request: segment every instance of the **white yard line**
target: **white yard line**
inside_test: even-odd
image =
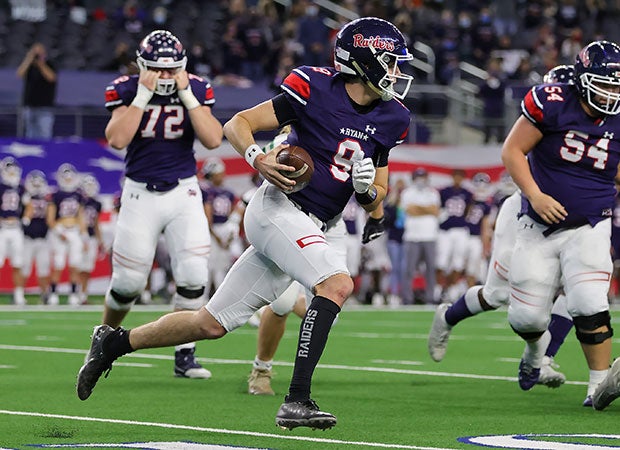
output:
[[[329,369],[351,371],[374,372],[413,375],[418,375],[472,379],[483,380],[491,380],[513,382],[517,381],[516,377],[446,372],[416,370],[381,367],[355,366],[330,364],[319,364],[317,367],[325,369]],[[47,352],[79,354],[83,355],[86,354],[86,350],[65,348],[33,346],[18,346],[14,345],[0,344],[0,350]],[[203,358],[195,358],[199,361],[214,364],[250,365],[254,362],[250,360]],[[175,358],[170,355],[162,355],[142,353],[132,353],[124,356],[124,358],[138,358],[147,359],[170,360]],[[566,381],[565,384],[578,385],[587,385],[587,382],[577,381]],[[293,363],[287,362],[274,362],[274,366],[293,366]]]
[[[127,420],[65,415],[22,411],[0,410],[0,414],[18,416],[25,416],[72,420],[77,421],[107,423],[125,425],[153,427],[194,431],[231,435],[246,436],[251,436],[265,438],[288,440],[312,442],[356,446],[413,450],[452,450],[454,449],[439,447],[425,447],[412,445],[357,441],[349,441],[336,439],[316,438],[247,431],[183,425],[154,422],[147,422]]]

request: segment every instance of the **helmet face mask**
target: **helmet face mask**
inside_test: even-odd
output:
[[[142,40],[136,53],[137,57],[136,62],[141,71],[148,70],[161,71],[165,71],[173,75],[185,69],[187,62],[186,52],[178,38],[167,30],[155,30],[148,35]],[[176,82],[173,78],[159,78],[157,82],[155,90],[156,94],[164,96],[170,95],[177,91]]]
[[[575,83],[581,96],[592,109],[606,115],[617,115],[620,111],[620,48],[617,44],[606,41],[595,41],[583,48],[577,56],[575,64]]]
[[[21,179],[22,169],[18,162],[13,157],[9,156],[3,159],[0,163],[0,176],[2,183],[11,187],[15,187],[19,186]]]
[[[404,62],[412,60],[413,56],[408,51],[405,40],[401,32],[391,23],[381,19],[369,17],[365,17],[353,21],[345,25],[338,33],[334,53],[334,66],[339,72],[360,77],[363,81],[386,101],[395,97],[399,99],[405,98],[410,88],[413,79],[411,75],[401,73],[398,66]]]

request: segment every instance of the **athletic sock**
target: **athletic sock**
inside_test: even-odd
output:
[[[310,386],[313,373],[325,347],[332,324],[341,309],[336,303],[324,297],[315,296],[312,301],[301,324],[294,369],[289,389],[288,401],[307,401],[310,397]]]
[[[102,344],[103,351],[114,359],[116,359],[121,356],[134,351],[129,342],[129,335],[130,331],[119,327],[105,338]]]
[[[552,314],[550,323],[548,329],[551,334],[551,341],[548,346],[545,355],[551,357],[555,356],[573,325],[573,321],[560,315]]]
[[[269,371],[272,369],[273,361],[274,360],[264,361],[260,360],[257,356],[255,359],[253,363],[253,367],[254,369],[265,370]]]
[[[589,370],[589,382],[587,391],[587,395],[593,395],[596,389],[600,383],[604,380],[607,375],[609,370],[608,369],[604,370]]]
[[[545,350],[547,349],[551,338],[551,336],[548,330],[545,331],[537,341],[526,342],[526,346],[522,358],[525,362],[532,366],[532,367],[540,369]]]
[[[474,315],[469,309],[466,302],[465,298],[465,294],[446,310],[445,315],[445,319],[449,326],[454,326],[458,323],[466,318],[470,317]]]

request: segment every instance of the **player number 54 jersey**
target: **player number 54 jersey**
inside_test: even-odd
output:
[[[542,191],[551,196],[564,205],[568,215],[561,226],[573,226],[582,223],[589,223],[593,226],[600,221],[611,216],[615,196],[614,179],[620,159],[620,116],[605,116],[594,118],[587,115],[579,101],[579,96],[574,85],[560,84],[534,86],[526,95],[521,105],[523,115],[529,120],[543,133],[543,137],[528,155],[533,176]],[[542,223],[542,219],[534,212],[530,205],[526,204],[528,215]]]

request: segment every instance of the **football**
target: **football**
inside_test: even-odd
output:
[[[282,174],[288,178],[295,180],[296,184],[294,187],[292,192],[296,192],[302,189],[308,185],[314,172],[314,164],[308,152],[299,146],[292,145],[279,151],[276,158],[278,163],[294,167],[296,170],[292,172],[281,171]]]

